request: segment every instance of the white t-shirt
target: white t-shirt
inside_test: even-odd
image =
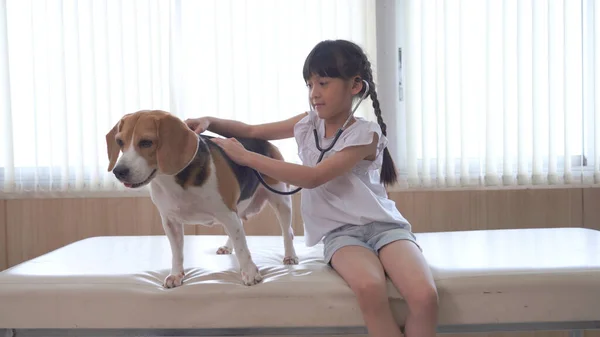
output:
[[[341,226],[349,224],[358,225],[364,225],[373,222],[397,223],[406,229],[411,231],[411,226],[395,206],[395,202],[387,198],[387,193],[380,179],[379,169],[382,165],[384,149],[388,141],[386,137],[382,135],[380,125],[356,116],[356,121],[343,132],[333,148],[325,154],[324,159],[349,146],[364,145],[372,143],[374,132],[379,136],[375,161],[361,160],[351,171],[313,189],[302,189],[301,194],[301,212],[305,228],[305,238],[307,247],[313,246],[321,241],[325,234]],[[320,155],[315,143],[312,125],[316,126],[321,148],[327,148],[332,142],[334,137],[324,138],[324,122],[317,116],[316,112],[312,111],[294,126],[294,134],[298,147],[298,154],[304,165],[315,166]]]

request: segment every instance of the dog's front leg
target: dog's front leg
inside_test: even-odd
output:
[[[246,235],[244,230],[242,221],[236,213],[232,212],[228,212],[218,216],[218,220],[223,224],[233,246],[236,257],[240,266],[243,281],[245,285],[253,285],[260,282],[262,280],[262,276],[259,271],[252,258],[247,244]]]
[[[162,223],[165,233],[169,240],[172,254],[172,260],[171,273],[164,280],[163,286],[167,288],[173,288],[181,285],[184,277],[183,262],[183,255],[184,235],[183,224],[166,218],[162,216]]]

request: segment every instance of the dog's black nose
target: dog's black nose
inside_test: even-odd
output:
[[[128,168],[124,166],[118,166],[113,169],[113,172],[118,179],[126,179],[129,174],[129,168]]]

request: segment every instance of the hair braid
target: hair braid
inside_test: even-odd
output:
[[[387,127],[381,115],[381,110],[376,91],[375,92],[374,85],[375,85],[372,81],[368,81],[369,83],[370,88],[371,88],[369,96],[370,96],[373,103],[373,106],[375,114],[377,118],[377,121],[381,128],[383,135],[387,136]]]
[[[383,120],[379,101],[377,95],[372,72],[371,64],[365,54],[362,55],[365,61],[364,66],[364,75],[365,79],[369,85],[369,96],[371,97],[373,109],[379,125],[381,129],[383,136],[387,136],[387,126]],[[391,185],[397,182],[397,174],[395,165],[387,147],[385,147],[383,155],[383,160],[380,178],[380,180],[385,186]]]

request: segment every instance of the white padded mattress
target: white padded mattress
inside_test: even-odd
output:
[[[264,277],[263,283],[249,287],[242,285],[234,256],[216,255],[215,250],[226,241],[224,236],[187,236],[185,244],[185,266],[187,274],[183,286],[173,289],[164,289],[161,283],[170,270],[171,255],[167,238],[163,236],[142,236],[138,237],[99,237],[82,240],[16,266],[0,273],[0,328],[217,328],[362,326],[363,322],[354,295],[341,278],[322,262],[322,245],[306,248],[302,237],[296,237],[295,242],[300,261],[298,266],[282,266],[283,249],[281,237],[248,236],[249,247]],[[563,228],[430,233],[417,234],[418,240],[433,270],[440,295],[440,325],[524,322],[600,321],[600,232],[587,229]],[[389,282],[389,292],[399,323],[404,320],[407,308],[399,295]]]

